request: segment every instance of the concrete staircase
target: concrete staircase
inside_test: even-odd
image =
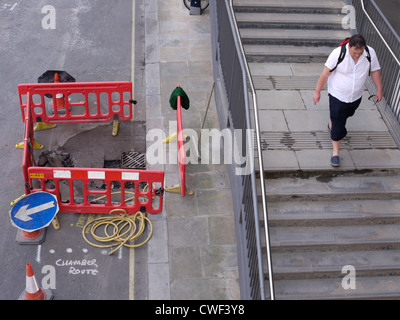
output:
[[[262,129],[267,194],[275,293],[277,299],[400,299],[400,162],[400,154],[385,126],[374,107],[365,98],[358,119],[372,132],[351,123],[347,150],[343,150],[342,168],[333,170],[329,164],[331,145],[326,126],[329,120],[328,105],[316,107],[309,101],[320,73],[328,55],[350,33],[342,27],[344,1],[235,0],[235,11],[247,58],[250,63],[261,109],[261,126],[268,129]],[[345,289],[349,270],[347,266],[355,269],[354,289]],[[265,287],[269,289],[267,268],[265,270]],[[357,137],[365,134],[369,136],[356,141]],[[377,141],[376,145],[368,145],[373,140]],[[390,140],[383,143],[382,136]],[[259,224],[263,226],[262,216]]]
[[[399,170],[381,170],[377,170],[329,172],[325,171],[286,174],[279,178],[277,173],[267,173],[267,190],[275,291],[276,299],[400,299],[400,212]],[[349,272],[344,266],[350,266],[355,269],[354,289],[345,289],[342,284]],[[264,277],[269,278],[266,271]]]
[[[269,0],[265,1],[257,0],[248,1],[244,0],[236,0],[235,5],[236,15],[246,53],[249,61],[266,62],[318,62],[325,61],[327,55],[331,52],[332,48],[338,45],[350,33],[343,31],[342,22],[344,15],[341,14],[344,1],[283,1]]]

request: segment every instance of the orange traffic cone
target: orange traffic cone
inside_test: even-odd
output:
[[[40,229],[32,232],[28,232],[24,230],[21,230],[20,234],[22,238],[26,239],[27,240],[34,240],[38,238],[42,234],[42,230]]]
[[[27,262],[26,269],[26,289],[25,291],[20,297],[21,300],[46,300],[46,293],[38,286],[32,267],[29,262],[28,264]]]
[[[58,110],[65,109],[65,99],[63,94],[62,93],[58,93],[57,95],[56,93],[56,105]],[[58,73],[55,73],[54,78],[54,83],[60,83],[60,81]],[[54,108],[54,105],[53,106]]]
[[[23,230],[18,228],[17,230],[16,237],[16,242],[22,245],[36,245],[40,244],[45,241],[46,235],[46,229],[44,228],[31,232]]]

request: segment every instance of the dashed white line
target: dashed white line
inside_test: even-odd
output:
[[[38,245],[36,256],[36,262],[40,263],[41,259],[41,245]]]
[[[134,300],[134,276],[135,272],[134,268],[135,264],[134,252],[135,248],[129,248],[129,275],[128,284],[129,288],[128,297],[129,300]],[[135,13],[135,9],[136,1],[132,0],[132,32],[131,63],[131,81],[134,82],[135,68]]]

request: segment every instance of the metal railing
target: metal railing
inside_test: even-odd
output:
[[[237,132],[237,128],[242,133],[241,141],[247,142],[241,151],[249,155],[246,159],[252,162],[252,168],[254,168],[254,147],[253,137],[248,138],[247,131],[252,128],[252,119],[255,126],[254,130],[256,138],[260,188],[262,207],[262,216],[264,224],[269,286],[269,295],[271,300],[275,300],[267,207],[260,133],[257,97],[253,82],[242,44],[233,8],[232,0],[215,0],[210,2],[210,13],[211,17],[214,57],[214,77],[217,84],[216,95],[220,101],[219,105],[226,105],[218,110],[221,127],[229,127]],[[254,169],[246,175],[237,175],[233,165],[229,173],[234,201],[235,219],[240,254],[240,258],[244,261],[239,271],[243,277],[240,279],[245,298],[266,300],[266,289],[264,285],[264,267],[259,220],[257,185],[256,175]],[[251,93],[253,112],[251,119],[251,112],[249,90]]]
[[[257,149],[259,164],[260,185],[262,202],[262,213],[264,224],[266,246],[267,256],[267,262],[269,281],[270,296],[271,300],[275,299],[273,276],[273,271],[272,264],[270,240],[269,229],[267,206],[265,182],[264,174],[263,157],[262,153],[260,132],[259,117],[259,112],[256,92],[254,84],[248,64],[246,58],[237,23],[234,12],[233,5],[233,0],[230,0],[230,12],[233,19],[233,25],[235,32],[236,37],[239,39],[238,42],[243,63],[246,73],[246,77],[242,77],[248,80],[249,82],[252,95],[254,118],[255,131],[256,137]],[[256,189],[253,189],[253,192],[256,192]]]
[[[400,128],[398,125],[400,122],[400,38],[388,21],[374,0],[356,0],[352,2],[356,10],[357,14],[356,18],[357,22],[357,32],[363,35],[366,39],[368,45],[374,48],[377,54],[381,67],[384,100],[380,107],[381,113],[386,113],[387,106],[391,109],[392,115],[383,115],[387,124],[397,143],[400,147]],[[369,90],[374,90],[373,84],[366,85]]]

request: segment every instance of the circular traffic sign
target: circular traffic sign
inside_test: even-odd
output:
[[[38,230],[48,226],[58,212],[59,208],[56,196],[50,193],[40,191],[25,196],[18,201],[11,209],[10,213],[11,223],[18,228],[30,232]]]

